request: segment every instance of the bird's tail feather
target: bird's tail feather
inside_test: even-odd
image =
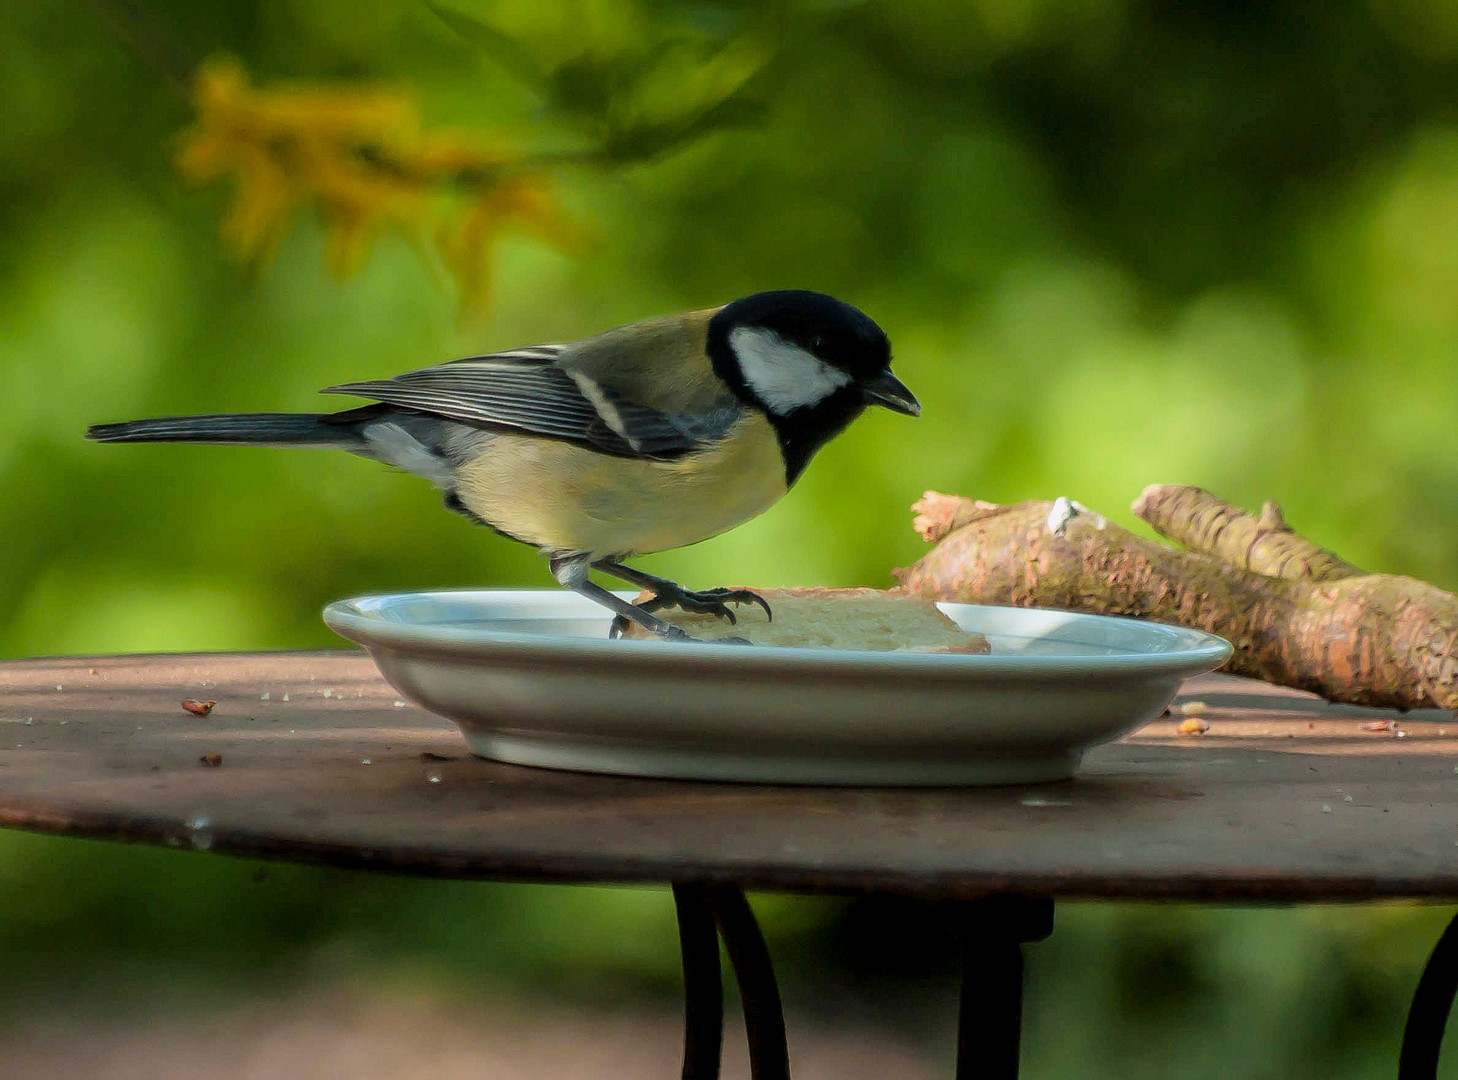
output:
[[[330,421],[332,417],[314,414],[254,413],[159,418],[90,426],[86,438],[101,442],[183,442],[231,445],[292,445],[309,444],[325,446],[352,447],[362,442],[357,426]]]

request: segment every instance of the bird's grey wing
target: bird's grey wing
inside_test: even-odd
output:
[[[737,403],[731,390],[716,376],[707,352],[708,327],[716,309],[652,319],[610,330],[563,347],[555,362],[561,367],[587,375],[622,398],[672,414],[708,415]]]
[[[573,346],[541,346],[454,361],[387,379],[350,383],[328,388],[323,392],[354,394],[392,405],[491,429],[516,431],[583,445],[615,456],[672,459],[696,451],[729,429],[739,412],[730,400],[705,413],[667,411],[635,402],[591,377],[560,362]]]

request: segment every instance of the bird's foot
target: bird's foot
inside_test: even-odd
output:
[[[769,620],[773,618],[769,604],[758,594],[746,589],[734,589],[722,587],[699,591],[692,591],[665,583],[666,587],[654,587],[654,596],[638,605],[646,611],[652,612],[673,606],[694,614],[708,614],[727,619],[733,624],[737,624],[737,617],[728,605],[751,603],[760,605]]]

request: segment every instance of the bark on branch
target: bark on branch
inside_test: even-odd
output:
[[[1186,552],[1136,535],[1066,500],[1000,505],[929,492],[915,506],[914,528],[937,546],[914,566],[894,571],[903,588],[918,595],[962,602],[1065,609],[1144,618],[1201,629],[1229,639],[1236,649],[1225,670],[1315,692],[1333,701],[1411,709],[1423,707],[1458,708],[1458,596],[1409,577],[1366,573],[1292,532],[1272,502],[1255,518],[1197,488],[1171,485],[1147,488],[1133,510],[1162,534],[1187,546]]]

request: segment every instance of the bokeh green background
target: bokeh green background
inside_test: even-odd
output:
[[[899,373],[926,405],[921,420],[871,414],[825,451],[782,505],[729,535],[642,564],[688,582],[879,584],[921,552],[906,508],[927,487],[1001,501],[1066,494],[1129,524],[1128,504],[1148,482],[1195,482],[1245,506],[1276,498],[1295,526],[1358,564],[1458,586],[1458,8],[1446,0],[1338,0],[1322,5],[1116,0],[898,0],[775,4],[483,2],[461,9],[609,67],[653,36],[769,35],[775,54],[745,87],[765,115],[649,162],[562,171],[559,189],[594,241],[568,254],[515,238],[501,244],[490,316],[462,323],[449,287],[403,239],[385,238],[358,277],[339,283],[324,273],[320,231],[305,219],[260,272],[230,264],[216,238],[225,189],[187,190],[168,165],[187,105],[114,29],[131,5],[15,0],[0,31],[0,655],[332,646],[319,607],[352,592],[450,585],[546,585],[539,558],[444,512],[429,486],[344,455],[190,447],[99,447],[80,439],[87,423],[170,413],[316,408],[315,389],[492,348],[565,338],[770,287],[814,287],[856,302],[889,330]],[[655,892],[428,885],[281,868],[255,883],[250,864],[10,835],[0,846],[0,981],[60,1000],[81,987],[207,985],[223,996],[291,977],[327,948],[364,971],[423,971],[447,985],[530,994],[673,993],[671,906]],[[1404,1000],[1439,914],[1415,909],[1246,913],[1104,907],[1071,909],[1035,962],[1030,1019],[1036,1076],[1373,1076],[1389,1074]],[[575,129],[416,0],[146,1],[142,19],[187,57],[232,52],[260,79],[383,80],[415,88],[428,121],[560,145]],[[786,965],[868,990],[891,981],[909,1004],[947,1002],[945,923],[922,911],[907,941],[875,905],[775,900],[763,912]]]

